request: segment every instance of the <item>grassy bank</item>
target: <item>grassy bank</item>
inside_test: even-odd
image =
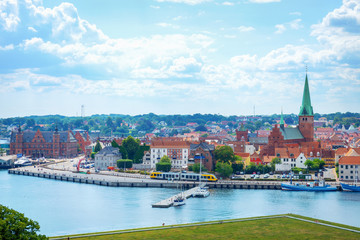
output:
[[[281,215],[255,218],[239,219],[211,222],[193,224],[177,225],[140,229],[118,231],[68,236],[54,237],[51,239],[65,239],[69,238],[98,240],[109,239],[170,239],[174,240],[193,239],[280,239],[360,239],[360,233],[358,233],[322,225],[318,223],[324,223],[332,225],[360,231],[360,228],[353,227],[319,220],[290,214],[288,215]],[[311,222],[302,221],[297,219],[289,218],[296,217],[305,220],[310,220]]]

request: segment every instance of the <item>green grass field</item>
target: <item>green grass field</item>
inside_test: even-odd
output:
[[[114,239],[169,239],[173,240],[194,239],[202,239],[206,240],[213,239],[333,239],[360,239],[360,234],[352,232],[318,224],[320,222],[342,227],[354,229],[360,231],[358,228],[323,221],[304,217],[296,215],[291,216],[313,221],[311,222],[306,222],[295,219],[284,217],[261,219],[243,219],[239,222],[231,222],[225,221],[221,222],[208,222],[213,224],[198,226],[177,225],[171,226],[159,227],[155,229],[150,228],[145,231],[141,231],[128,233],[115,233],[110,235],[106,233],[93,233],[100,236],[82,237],[80,235],[66,236],[61,236],[65,239],[75,237],[78,239],[89,239],[93,240]]]

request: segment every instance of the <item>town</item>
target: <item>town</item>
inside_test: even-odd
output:
[[[92,168],[94,173],[101,171],[115,171],[136,170],[144,172],[159,171],[190,171],[199,172],[200,161],[204,171],[215,173],[222,178],[242,179],[241,175],[250,174],[252,178],[275,178],[270,176],[276,173],[280,174],[279,178],[290,178],[292,173],[303,179],[314,179],[310,172],[322,175],[321,170],[327,168],[333,174],[327,174],[328,180],[354,181],[357,177],[354,170],[360,163],[360,139],[359,114],[347,113],[345,118],[339,118],[343,114],[332,115],[332,121],[314,112],[311,104],[308,77],[306,73],[301,106],[299,114],[284,115],[282,111],[280,115],[270,116],[235,116],[225,117],[218,115],[206,115],[196,114],[192,116],[158,116],[154,114],[148,114],[153,120],[142,117],[116,116],[103,116],[101,125],[100,116],[80,117],[67,121],[55,116],[47,117],[33,117],[0,120],[2,133],[0,164],[0,168],[9,168],[19,164],[19,158],[26,158],[35,164],[51,159],[69,159],[84,155],[85,161],[78,167]]]

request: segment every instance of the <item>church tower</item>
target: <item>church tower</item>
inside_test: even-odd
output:
[[[306,142],[313,142],[314,140],[314,116],[313,109],[311,105],[310,94],[307,73],[306,74],[305,83],[304,87],[302,104],[300,108],[299,119],[299,129],[301,133],[305,139]]]

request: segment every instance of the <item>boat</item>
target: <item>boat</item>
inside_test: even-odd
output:
[[[21,158],[14,162],[15,167],[20,167],[31,166],[32,164],[32,162],[26,157],[21,157]]]
[[[321,181],[317,180],[313,181],[315,182],[308,183],[305,185],[297,183],[292,184],[291,182],[290,184],[282,183],[281,186],[282,190],[297,191],[314,191],[318,192],[331,191],[336,191],[337,189],[337,187],[329,186],[331,185],[326,185],[324,180]]]
[[[342,190],[345,191],[360,192],[360,186],[357,186],[358,174],[358,167],[356,164],[355,169],[356,169],[355,172],[354,184],[353,185],[342,183],[340,183],[341,185]]]
[[[340,183],[341,185],[342,190],[345,191],[360,192],[360,186],[353,185],[342,183]]]
[[[180,206],[185,205],[185,197],[181,196],[183,195],[178,195],[175,199],[173,203],[173,206],[176,207]]]
[[[192,194],[193,197],[197,197],[202,198],[207,197],[211,194],[210,193],[206,188],[200,187]]]
[[[196,197],[203,198],[208,197],[210,194],[210,192],[209,192],[207,187],[205,187],[205,183],[202,184],[201,181],[201,176],[199,179],[199,186],[192,195],[192,197]],[[200,176],[202,175],[201,172],[202,159],[202,155],[199,156],[200,160]]]

